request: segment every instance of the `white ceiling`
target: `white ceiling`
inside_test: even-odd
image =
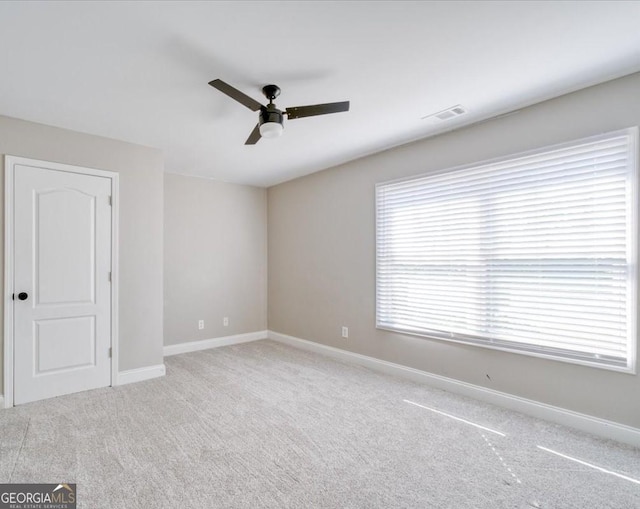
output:
[[[0,114],[156,147],[164,150],[166,171],[260,186],[271,185],[378,151],[493,116],[558,95],[640,70],[640,1],[443,2],[361,1],[321,2],[6,2],[0,2]],[[263,103],[261,86],[275,82],[283,91],[276,103],[281,107],[351,100],[351,112],[286,122],[282,138],[261,140],[255,147],[243,144],[257,121],[257,115],[206,84],[219,77]],[[469,113],[445,123],[421,118],[460,103]]]

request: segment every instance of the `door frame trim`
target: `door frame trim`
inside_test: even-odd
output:
[[[3,380],[4,408],[14,407],[14,328],[13,317],[14,303],[11,297],[14,292],[13,284],[14,272],[14,177],[16,165],[32,166],[52,170],[107,178],[111,180],[111,204],[112,208],[111,221],[111,334],[111,386],[117,385],[119,346],[118,322],[119,282],[119,235],[118,231],[119,219],[119,174],[115,172],[46,161],[8,155],[4,156],[5,185],[4,194],[5,201],[4,206],[5,219],[4,244],[4,311]]]

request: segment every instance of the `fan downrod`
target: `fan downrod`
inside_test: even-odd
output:
[[[280,95],[281,90],[278,86],[273,84],[270,84],[263,87],[262,90],[263,93],[266,97],[271,102]]]

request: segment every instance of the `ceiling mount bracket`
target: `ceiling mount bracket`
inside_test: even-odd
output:
[[[277,85],[271,84],[270,84],[263,87],[262,90],[263,93],[266,97],[271,102],[275,99],[280,95],[280,89]]]

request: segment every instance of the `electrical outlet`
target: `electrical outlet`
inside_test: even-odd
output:
[[[198,323],[198,329],[200,330],[204,329],[204,320],[199,320]]]
[[[229,327],[229,319],[228,317],[224,317],[223,320],[223,326],[227,327],[228,325]]]
[[[346,338],[345,339],[349,337],[349,331],[348,327],[344,326],[342,326],[342,338]]]

